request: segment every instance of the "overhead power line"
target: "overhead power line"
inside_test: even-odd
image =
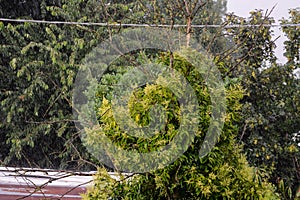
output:
[[[99,26],[120,27],[169,27],[178,28],[182,27],[186,27],[188,25],[178,24],[171,25],[155,24],[136,24],[128,23],[130,24],[116,23],[111,23],[91,22],[78,22],[58,21],[34,20],[22,19],[16,19],[0,18],[0,21],[7,22],[28,23],[32,23],[51,24],[55,24],[74,25],[95,26]],[[213,25],[195,24],[191,26],[194,28],[241,28],[262,27],[260,26],[267,27],[300,27],[300,23],[296,23],[298,24],[253,24],[255,25],[249,24],[233,24],[227,25],[217,24]]]

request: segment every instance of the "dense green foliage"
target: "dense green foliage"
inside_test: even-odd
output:
[[[283,28],[289,39],[286,43],[286,55],[289,61],[284,65],[276,63],[276,59],[274,55],[274,49],[275,45],[271,38],[272,34],[270,27],[261,27],[257,28],[253,28],[230,30],[233,33],[235,42],[242,46],[238,50],[239,57],[237,61],[239,63],[228,74],[233,77],[241,77],[242,83],[248,94],[242,99],[243,107],[243,120],[241,120],[239,132],[240,141],[244,142],[249,162],[254,166],[266,168],[270,174],[270,180],[277,185],[280,190],[285,190],[284,198],[291,199],[295,193],[300,180],[299,172],[299,161],[300,153],[298,144],[299,142],[299,96],[299,78],[295,77],[294,70],[299,68],[298,58],[299,46],[297,46],[299,38],[297,35],[299,32],[298,27],[289,27]],[[263,22],[266,24],[271,24],[273,20],[259,11],[251,13],[251,17],[247,20],[240,18],[233,19],[234,22],[240,24],[257,24]],[[299,16],[299,10],[291,10],[291,19],[283,21],[285,23],[298,23],[297,12]]]
[[[132,177],[127,179],[123,176],[121,181],[117,181],[108,176],[104,169],[101,169],[95,180],[96,182],[95,187],[86,195],[86,199],[106,199],[110,197],[114,199],[225,199],[277,199],[276,195],[271,185],[265,182],[265,177],[253,168],[249,167],[245,157],[241,154],[242,147],[236,144],[235,137],[237,133],[237,128],[234,122],[239,121],[239,111],[241,108],[239,101],[243,96],[243,91],[239,85],[228,80],[226,87],[226,96],[228,109],[225,118],[225,124],[219,141],[213,151],[203,158],[199,158],[199,151],[209,124],[211,109],[210,96],[206,85],[201,76],[193,66],[189,64],[182,57],[174,56],[174,69],[181,72],[186,72],[185,76],[196,92],[196,96],[201,104],[199,107],[199,130],[196,134],[194,142],[180,158],[170,165],[161,169],[143,174],[137,174]],[[176,133],[179,121],[173,118],[179,115],[179,109],[169,91],[157,85],[148,85],[132,95],[132,100],[130,104],[132,108],[131,117],[144,126],[148,121],[148,111],[150,106],[158,102],[167,110],[168,116],[166,127],[148,140],[142,140],[140,139],[136,141],[121,130],[117,123],[113,118],[112,110],[108,99],[104,100],[102,105],[99,110],[100,122],[100,128],[89,132],[90,136],[87,140],[94,141],[98,134],[105,134],[110,135],[111,139],[117,144],[128,150],[136,149],[140,152],[150,152],[156,150],[157,146],[163,146],[170,140],[170,136]],[[169,66],[168,56],[162,59],[168,59],[163,62]],[[191,57],[196,56],[191,52],[186,52]],[[111,78],[116,81],[111,84],[117,84],[117,79]],[[127,160],[127,162],[132,162],[132,160]],[[133,147],[132,144],[138,144]],[[105,96],[110,96],[109,93]]]
[[[288,61],[284,64],[278,64],[274,52],[275,45],[272,39],[272,28],[263,26],[255,26],[240,28],[177,28],[181,31],[197,39],[213,57],[214,61],[221,71],[227,90],[227,119],[223,133],[216,148],[205,158],[199,159],[197,153],[204,136],[198,133],[197,140],[182,157],[170,166],[151,173],[136,175],[125,181],[116,181],[107,177],[105,170],[101,168],[96,178],[95,189],[86,195],[95,198],[103,198],[107,195],[119,198],[127,196],[132,199],[170,199],[197,198],[208,199],[223,198],[246,199],[271,198],[272,188],[265,180],[271,181],[277,187],[277,191],[282,199],[294,199],[300,180],[300,146],[300,131],[299,78],[294,73],[299,67],[300,31],[299,27],[282,27],[283,31],[287,37],[285,44],[285,55]],[[75,128],[72,110],[72,91],[75,77],[82,64],[82,59],[96,46],[104,40],[128,27],[111,27],[0,22],[0,146],[0,165],[11,166],[84,169],[88,170],[100,163],[87,152],[80,138],[80,132]],[[162,24],[273,24],[273,19],[259,10],[251,12],[248,20],[231,14],[222,19],[226,12],[226,1],[222,0],[191,1],[130,1],[124,0],[108,1],[86,0],[52,0],[22,1],[0,1],[0,16],[6,18],[18,18],[89,22]],[[179,112],[178,103],[170,91],[158,85],[153,84],[140,88],[131,99],[131,117],[140,125],[146,125],[151,121],[147,112],[154,102],[162,104],[168,111],[168,128],[165,135],[161,135],[151,142],[127,136],[126,143],[122,139],[124,133],[115,124],[110,112],[100,117],[111,105],[110,93],[112,86],[126,71],[124,67],[133,67],[141,62],[136,54],[125,61],[120,58],[119,63],[113,64],[102,80],[108,85],[100,87],[97,94],[99,119],[100,125],[108,124],[103,133],[108,136],[125,149],[146,152],[157,147],[175,135],[179,120],[175,114]],[[192,66],[188,64],[178,55],[161,54],[157,52],[148,52],[151,63],[161,63],[172,66],[186,76],[197,92],[197,96],[201,101],[202,133],[206,131],[210,104],[206,86],[201,78],[192,77]],[[300,23],[300,9],[292,9],[288,19],[283,19],[282,23]],[[106,193],[102,193],[104,180]],[[99,133],[91,131],[96,137]],[[185,2],[190,3],[186,8]]]
[[[8,148],[2,153],[4,164],[35,167],[37,166],[55,168],[76,168],[81,166],[88,157],[80,142],[78,134],[73,122],[72,107],[72,85],[82,59],[91,48],[97,44],[99,40],[106,37],[108,31],[104,28],[89,28],[78,26],[65,26],[28,23],[22,24],[5,24],[1,22],[1,54],[2,59],[0,71],[1,97],[1,116],[2,120],[1,127],[3,146]],[[54,17],[63,17],[68,20],[79,21],[88,17],[100,17],[92,13],[88,15],[87,10],[94,8],[92,2],[84,6],[79,3],[66,3],[61,7],[47,7],[48,14]]]

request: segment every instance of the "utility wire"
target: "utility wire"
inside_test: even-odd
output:
[[[7,22],[29,23],[33,23],[52,24],[57,24],[74,25],[95,26],[100,26],[121,27],[169,27],[178,28],[182,27],[186,27],[188,25],[177,24],[173,25],[153,24],[134,24],[128,23],[130,24],[114,23],[104,23],[98,22],[100,23],[94,22],[78,22],[58,21],[54,21],[36,20],[20,19],[16,19],[0,18],[0,21]],[[295,23],[297,24],[257,24],[253,25],[249,24],[239,24],[223,25],[219,24],[211,25],[206,25],[202,24],[198,25],[192,25],[193,28],[244,28],[259,27],[263,26],[264,27],[300,27],[300,23]]]

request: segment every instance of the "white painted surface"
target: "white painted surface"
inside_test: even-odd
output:
[[[0,167],[0,184],[21,185],[25,185],[40,186],[47,183],[47,186],[67,186],[69,187],[82,185],[82,187],[87,187],[85,186],[90,185],[93,179],[92,175],[97,172],[82,173],[82,175],[72,175],[72,173],[62,172],[50,170],[48,171],[44,169],[43,170],[39,169],[31,169],[21,168],[23,169],[14,168]],[[50,182],[50,180],[54,180]]]

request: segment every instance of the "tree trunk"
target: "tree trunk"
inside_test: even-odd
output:
[[[189,47],[190,45],[191,32],[192,28],[192,18],[190,16],[187,18],[187,22],[186,35],[186,46]]]

